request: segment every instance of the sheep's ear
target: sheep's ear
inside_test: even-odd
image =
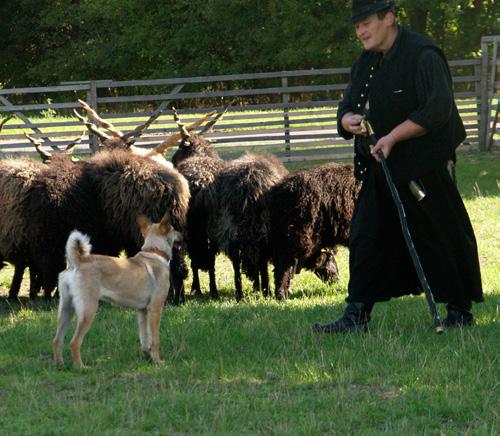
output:
[[[137,218],[137,221],[141,230],[141,234],[142,232],[143,236],[151,224],[151,222],[144,214],[140,214]]]
[[[128,138],[125,142],[124,140],[124,143],[129,149],[136,141],[136,140],[133,136],[132,138]]]
[[[168,212],[166,212],[162,218],[159,224],[160,231],[165,234],[167,234],[170,230],[171,229],[170,220]]]

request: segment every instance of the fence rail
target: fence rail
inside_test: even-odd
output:
[[[24,132],[43,140],[46,145],[56,149],[81,133],[84,129],[71,110],[78,107],[77,98],[83,99],[107,120],[123,131],[134,129],[153,113],[160,105],[176,107],[183,121],[190,122],[211,110],[220,108],[232,99],[236,101],[208,138],[215,141],[214,145],[222,156],[235,156],[246,150],[273,152],[283,161],[333,159],[352,155],[352,141],[346,141],[338,135],[336,128],[336,112],[349,78],[349,68],[288,71],[263,73],[167,79],[122,81],[100,80],[32,88],[0,89],[0,120],[13,113],[18,117],[5,124],[0,139],[0,155],[31,155],[36,152],[24,136]],[[450,61],[457,104],[468,134],[464,147],[484,150],[490,147],[500,145],[498,138],[498,97],[500,90],[497,71],[500,65],[497,47],[500,36],[482,38],[483,58]],[[148,146],[156,145],[177,129],[169,110],[165,110],[137,141],[137,145]],[[95,140],[87,134],[75,151],[87,154]],[[46,116],[55,113],[61,116],[52,118]],[[143,109],[138,112],[133,111],[138,107]]]

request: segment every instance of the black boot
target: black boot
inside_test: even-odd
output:
[[[449,327],[468,326],[474,324],[474,320],[473,315],[471,311],[471,304],[469,303],[462,306],[455,305],[451,303],[447,305],[447,315],[444,321],[444,326]]]
[[[334,322],[327,324],[314,323],[313,328],[314,332],[329,333],[360,332],[366,332],[368,329],[368,324],[370,320],[370,314],[373,307],[373,303],[348,303],[345,308],[343,316]]]

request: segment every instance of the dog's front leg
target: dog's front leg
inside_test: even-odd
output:
[[[147,318],[147,309],[138,309],[137,312],[137,317],[139,330],[139,334],[141,349],[142,353],[149,353],[151,345],[151,339],[150,341],[151,336],[148,332],[148,327],[149,329]]]
[[[159,331],[161,318],[162,308],[164,301],[160,302],[153,303],[148,307],[147,311],[148,323],[151,335],[150,355],[152,360],[155,364],[163,364],[164,362],[160,360],[159,353]]]

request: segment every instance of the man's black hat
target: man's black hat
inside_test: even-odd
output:
[[[352,5],[351,23],[355,23],[377,12],[388,8],[394,6],[394,1],[390,0],[353,0]]]

